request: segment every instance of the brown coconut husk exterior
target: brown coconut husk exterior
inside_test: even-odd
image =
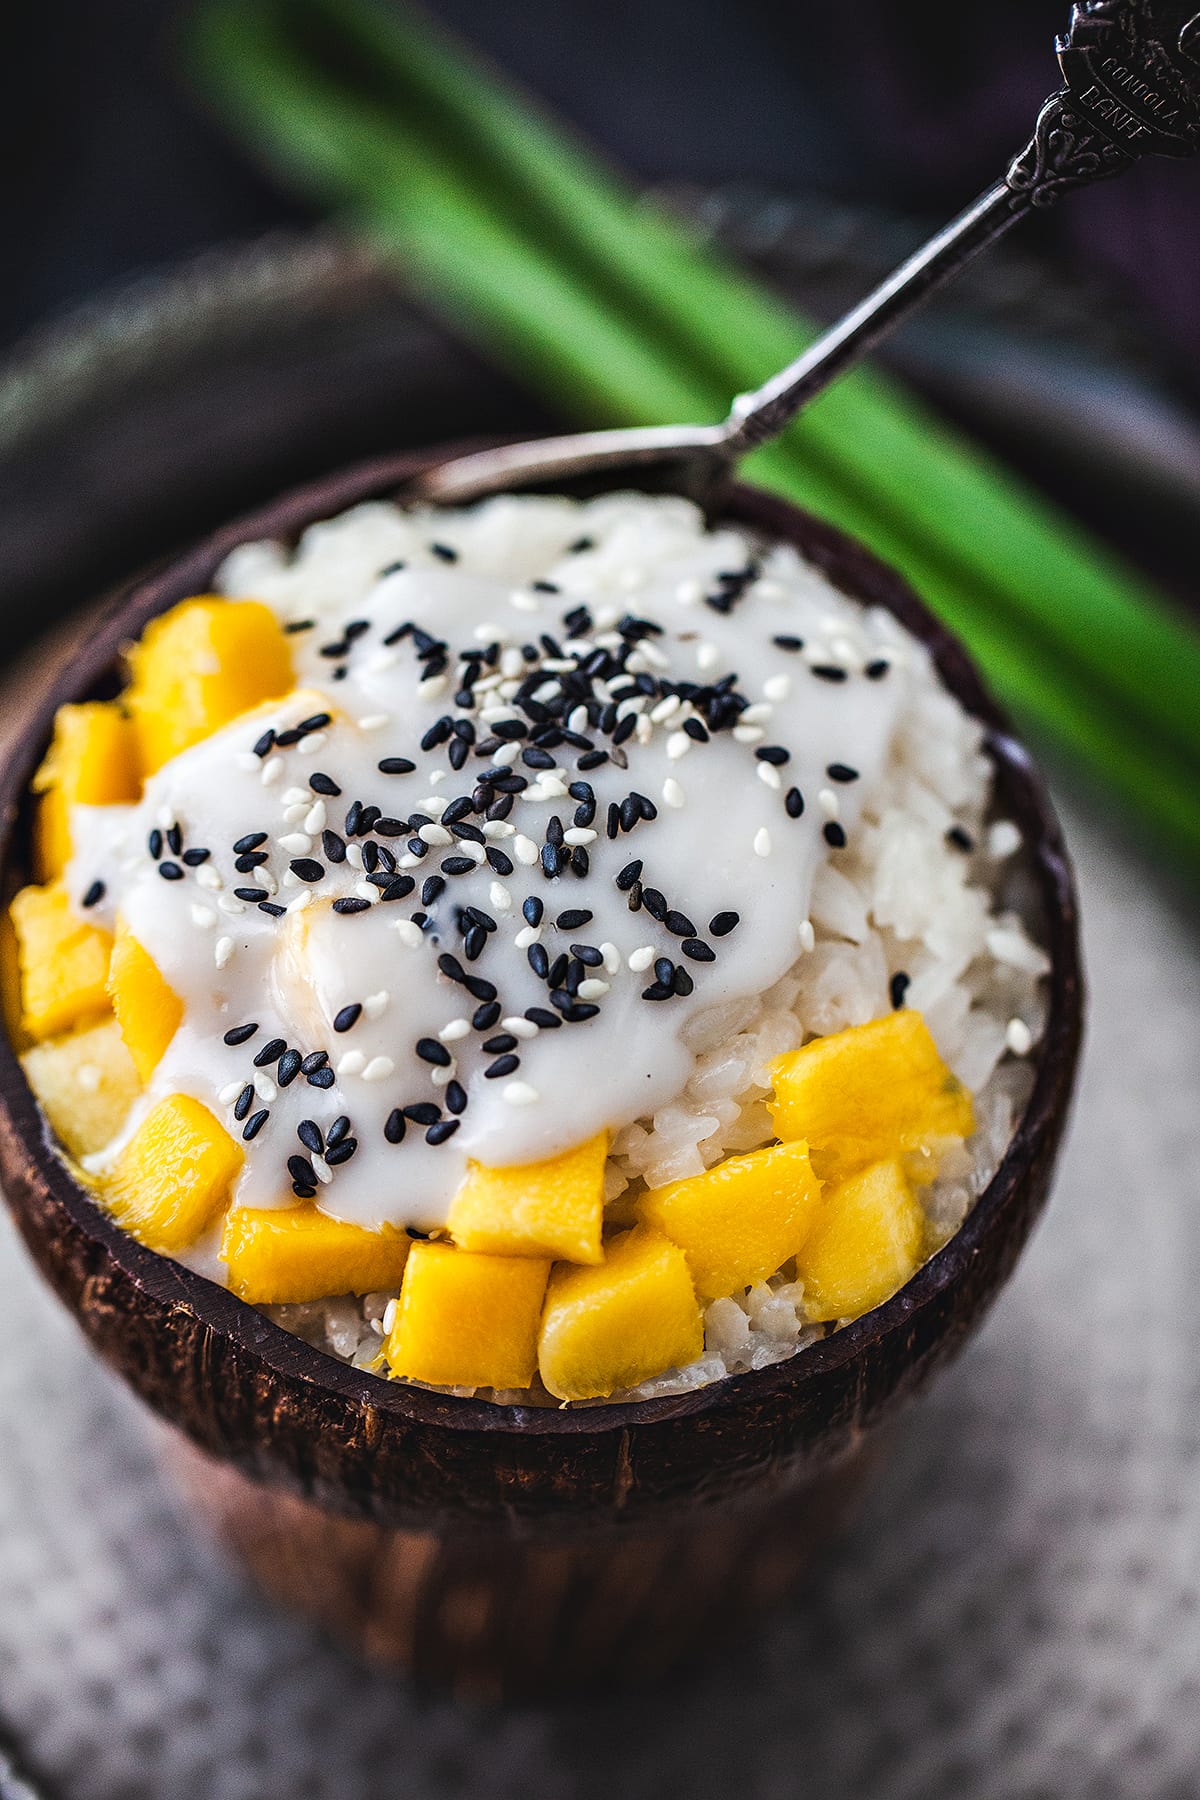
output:
[[[617,1554],[630,1560],[624,1591],[665,1595],[678,1573],[676,1636],[694,1636],[695,1604],[731,1584],[696,1574],[757,1550],[782,1589],[805,1557],[780,1553],[852,1483],[847,1471],[866,1435],[901,1408],[961,1349],[1008,1276],[1045,1203],[1072,1091],[1081,1033],[1082,990],[1074,883],[1058,823],[1037,772],[962,649],[895,572],[833,528],[773,497],[740,485],[721,516],[795,545],[849,595],[889,609],[931,650],[944,683],[986,727],[999,813],[1020,826],[1041,937],[1050,957],[1048,1028],[1036,1055],[1035,1086],[1003,1163],[958,1233],[886,1304],[788,1361],[680,1396],[635,1403],[563,1409],[496,1405],[423,1391],[348,1368],[289,1334],[222,1288],[138,1244],[106,1216],[60,1158],[10,1044],[0,1042],[0,1169],[7,1199],[35,1261],[105,1361],[160,1415],[223,1467],[219,1478],[193,1483],[251,1562],[280,1590],[280,1533],[363,1589],[358,1563],[368,1541],[383,1588],[422,1596],[407,1624],[391,1602],[386,1626],[363,1616],[349,1634],[366,1649],[420,1664],[419,1642],[436,1677],[459,1665],[430,1594],[488,1570],[514,1592],[514,1569],[565,1552],[580,1559],[573,1579],[596,1582]],[[120,649],[156,614],[211,585],[218,565],[235,545],[256,537],[292,538],[307,525],[365,499],[391,496],[440,452],[377,462],[302,489],[231,525],[112,600],[82,643],[59,658],[13,740],[0,785],[0,855],[7,895],[27,877],[28,789],[60,702],[116,692]],[[539,1685],[531,1668],[513,1672],[511,1607],[467,1685],[498,1690]],[[544,1620],[545,1664],[571,1680],[560,1627]],[[561,1571],[524,1582],[534,1592],[573,1589]],[[741,1590],[758,1594],[764,1578],[747,1574]],[[620,1628],[638,1638],[637,1607]]]

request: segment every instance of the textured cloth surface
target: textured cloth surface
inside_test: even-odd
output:
[[[136,1403],[95,1364],[66,1316],[35,1278],[7,1220],[0,1224],[0,1710],[29,1758],[68,1800],[383,1800],[388,1796],[656,1800],[665,1793],[784,1800],[800,1794],[894,1800],[1186,1799],[1200,1790],[1200,1215],[1200,956],[1195,925],[1128,850],[1076,812],[1068,820],[1083,893],[1092,1011],[1079,1103],[1051,1211],[981,1337],[908,1420],[864,1510],[796,1603],[682,1689],[600,1705],[493,1713],[413,1698],[400,1682],[364,1669],[302,1625],[270,1612],[193,1533],[157,1468],[153,1438]]]

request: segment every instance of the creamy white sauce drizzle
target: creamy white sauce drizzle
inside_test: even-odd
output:
[[[223,729],[158,771],[135,807],[75,808],[69,885],[76,900],[99,878],[106,894],[88,916],[111,926],[119,912],[185,1003],[184,1020],[128,1126],[167,1093],[196,1095],[238,1136],[234,1102],[248,1081],[257,1087],[248,1115],[269,1114],[247,1149],[235,1203],[252,1207],[295,1204],[289,1157],[309,1157],[296,1128],[346,1117],[358,1149],[338,1167],[314,1162],[318,1203],[333,1216],[367,1225],[441,1225],[469,1157],[497,1165],[533,1162],[654,1111],[680,1091],[692,1064],[680,1032],[697,1010],[772,986],[801,953],[811,887],[831,819],[852,837],[863,792],[883,767],[903,693],[904,642],[893,621],[848,602],[786,547],[763,550],[732,530],[709,533],[685,503],[624,496],[586,504],[510,498],[474,513],[410,515],[375,506],[317,528],[294,564],[275,546],[249,546],[230,563],[226,587],[272,604],[284,621],[316,621],[291,637],[299,693]],[[600,649],[621,651],[620,621],[628,614],[661,626],[628,654],[626,676],[712,685],[731,675],[749,710],[699,743],[683,727],[706,713],[655,694],[619,703],[640,720],[616,762],[579,772],[580,746],[554,746],[548,771],[521,760],[531,737],[452,770],[446,744],[422,752],[421,738],[443,716],[469,719],[479,742],[512,719],[537,732],[514,698],[530,667],[521,646],[538,645],[541,701],[553,701],[559,678]],[[446,806],[506,760],[529,784],[503,821],[466,814],[487,842],[437,840],[418,861],[402,835],[350,837],[347,861],[330,862],[323,841],[356,798],[403,822],[420,812],[439,825]],[[585,968],[578,1002],[599,1010],[585,1021],[534,1030],[526,1009],[559,1010],[527,959],[531,940],[553,961],[576,944],[600,950],[601,963]],[[643,883],[689,920],[715,961],[684,954],[681,935],[630,904],[615,877],[638,859]],[[281,1089],[278,1060],[258,1070],[253,1056],[276,1037],[305,1055],[326,1050],[335,1083],[322,1090],[301,1074]],[[379,843],[417,885],[408,897],[384,901],[360,864],[367,841]],[[590,862],[589,874],[547,877],[538,859],[553,817]],[[445,1142],[427,1143],[425,1125],[408,1119],[401,1144],[384,1136],[392,1110],[426,1102],[458,1126]],[[482,1000],[438,968],[443,952],[497,991],[499,1020],[482,1031],[472,1024]],[[423,681],[412,632],[389,647],[383,640],[406,623],[449,645],[447,676]],[[456,702],[462,653],[498,643],[469,708]],[[454,910],[467,904],[496,921],[477,960],[468,961]],[[657,814],[608,839],[608,807],[636,792]],[[326,711],[333,719],[294,746],[255,754],[256,741]],[[645,1000],[662,956],[686,971],[692,992]],[[752,565],[759,571],[725,614],[705,602],[737,585],[718,579]],[[239,874],[232,845],[260,831],[268,861]],[[473,860],[425,907],[421,885],[458,855]],[[585,780],[595,792],[595,818],[580,826],[568,785]],[[178,827],[186,851],[211,851],[198,867],[149,835]],[[577,712],[567,728],[610,751],[613,738]],[[264,888],[278,918],[235,896],[236,887]],[[442,1067],[416,1055],[417,1040],[430,1039],[452,1060]],[[259,1028],[246,1044],[226,1046],[224,1033],[249,1021]],[[303,858],[321,864],[323,879],[310,884],[290,866]],[[531,929],[521,910],[531,896],[544,903],[543,923]],[[517,1017],[512,1052],[484,1050]],[[361,913],[335,914],[334,898],[370,899]],[[358,621],[344,657],[320,653]],[[380,773],[387,757],[414,761],[413,773]],[[790,817],[785,796],[794,786],[805,800],[801,817]],[[448,1111],[451,1080],[467,1094],[461,1114]],[[573,633],[562,621],[579,605],[592,616]],[[504,1053],[520,1059],[512,1073],[487,1077]],[[736,912],[737,927],[717,936],[710,921]],[[511,874],[488,866],[486,848],[513,862]],[[313,774],[329,776],[341,795],[317,793]],[[573,928],[556,923],[573,909],[593,915]],[[460,550],[453,564],[429,549],[432,541]],[[362,1007],[350,1029],[334,1029],[339,1013]],[[780,746],[786,763],[763,762],[757,751]],[[561,658],[539,646],[540,633],[556,639]],[[163,861],[182,869],[182,879],[163,879]]]

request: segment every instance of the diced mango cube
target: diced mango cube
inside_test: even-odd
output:
[[[601,1237],[607,1133],[603,1133],[559,1156],[533,1164],[495,1168],[471,1162],[466,1179],[453,1199],[448,1219],[449,1234],[460,1247],[477,1253],[542,1257],[592,1265],[602,1260]]]
[[[35,1041],[60,1034],[81,1021],[110,1011],[106,982],[113,940],[109,933],[78,916],[61,881],[47,886],[27,886],[14,896],[11,911],[17,938],[21,983],[23,1028]]]
[[[924,1239],[924,1216],[900,1161],[890,1160],[877,1163],[843,1181],[824,1199],[805,1246],[797,1258],[797,1275],[804,1285],[805,1312],[811,1320],[822,1321],[856,1317],[883,1303],[909,1279],[921,1261]]]
[[[805,1142],[777,1145],[725,1159],[706,1172],[647,1192],[639,1202],[639,1216],[659,1229],[683,1250],[701,1303],[734,1293],[777,1272],[802,1247],[817,1213],[821,1188],[812,1171]]]
[[[870,1163],[897,1155],[931,1158],[927,1179],[935,1172],[932,1161],[943,1139],[968,1136],[973,1128],[972,1097],[947,1069],[919,1012],[901,1008],[880,1019],[811,1041],[799,1050],[777,1058],[771,1068],[775,1091],[770,1106],[778,1136],[783,1140],[806,1139],[814,1171],[823,1182],[836,1182]]]
[[[362,1294],[399,1286],[410,1244],[407,1234],[387,1227],[378,1232],[330,1218],[310,1204],[281,1209],[233,1208],[226,1219],[221,1248],[233,1291],[254,1305],[307,1302],[347,1293]]]
[[[550,1266],[549,1261],[530,1258],[476,1255],[443,1242],[416,1241],[409,1252],[394,1323],[386,1344],[386,1356],[393,1374],[441,1386],[520,1388],[528,1386],[535,1372],[538,1324]]]
[[[62,873],[72,854],[69,813],[74,804],[99,805],[136,801],[140,792],[141,778],[137,736],[131,719],[115,701],[62,705],[56,713],[52,743],[31,785],[40,796],[34,828],[35,868],[40,880],[47,881]]]
[[[155,962],[123,923],[119,920],[108,974],[108,987],[119,1028],[143,1083],[147,1082],[178,1028],[183,1012],[182,1002],[162,976]]]
[[[107,1018],[68,1035],[48,1040],[30,1049],[21,1059],[24,1072],[58,1140],[77,1158],[102,1150],[117,1134],[142,1086],[115,1019]]]
[[[152,1249],[168,1253],[191,1246],[227,1205],[231,1185],[242,1165],[243,1151],[204,1105],[187,1095],[172,1095],[155,1106],[138,1127],[103,1180],[102,1189],[110,1212],[138,1239]]]
[[[10,1042],[18,1051],[27,1048],[31,1040],[23,1025],[21,990],[20,953],[17,935],[11,912],[5,911],[0,916],[0,999],[2,999],[4,1024]]]
[[[147,626],[140,641],[129,652],[132,679],[125,697],[136,724],[144,773],[152,773],[177,754],[260,702],[286,694],[292,682],[291,654],[277,617],[263,603],[204,596],[183,601]]]
[[[607,1242],[603,1264],[591,1268],[559,1263],[552,1272],[538,1341],[538,1364],[544,1384],[559,1399],[574,1400],[603,1397],[696,1359],[703,1350],[703,1321],[684,1253],[658,1230],[644,1224]]]

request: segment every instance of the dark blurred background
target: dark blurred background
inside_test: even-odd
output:
[[[7,269],[0,296],[0,533],[8,548],[0,601],[15,636],[213,520],[332,462],[459,429],[521,428],[544,421],[542,411],[398,298],[393,282],[313,236],[314,220],[259,174],[184,85],[174,40],[183,0],[59,0],[55,6],[10,8],[0,75]],[[1051,40],[1065,22],[1066,0],[1004,0],[1002,7],[936,0],[798,0],[610,0],[435,0],[433,8],[601,144],[641,182],[661,188],[818,315],[832,315],[1004,169],[1056,79]],[[1200,521],[1200,165],[1153,161],[1029,224],[897,342],[891,359],[907,376],[1188,600],[1195,599],[1194,546]]]

